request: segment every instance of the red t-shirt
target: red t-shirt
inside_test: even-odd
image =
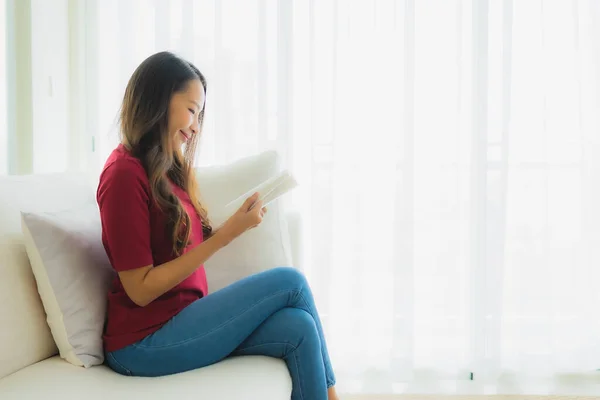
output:
[[[117,272],[134,269],[150,265],[157,266],[177,258],[172,249],[172,239],[166,228],[166,216],[152,199],[147,175],[140,161],[129,153],[123,145],[119,145],[110,155],[100,177],[97,195],[102,225],[102,242],[112,266]],[[188,305],[207,294],[207,284],[204,266],[202,265],[186,279],[178,285],[144,307],[137,306],[127,295],[117,275],[113,281],[108,295],[107,318],[103,339],[105,351],[115,351],[138,341],[162,327],[166,322]],[[184,253],[200,244],[203,240],[202,224],[186,192],[173,183],[172,188],[174,193],[179,199],[190,217],[192,228],[189,245],[185,248]]]

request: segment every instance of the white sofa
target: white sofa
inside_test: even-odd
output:
[[[57,356],[57,348],[50,331],[22,239],[20,213],[21,209],[52,211],[57,210],[86,201],[95,194],[95,188],[80,176],[60,174],[0,178],[0,400],[45,399],[128,400],[132,398],[157,399],[237,399],[288,400],[291,393],[291,382],[287,368],[283,361],[266,357],[255,356],[232,358],[204,368],[180,374],[157,378],[141,378],[120,376],[104,365],[85,368],[72,365]],[[298,220],[290,216],[286,223],[291,234],[291,255],[297,254],[298,239],[297,230]],[[248,187],[240,187],[238,192],[243,193]]]

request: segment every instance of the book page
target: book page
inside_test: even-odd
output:
[[[263,201],[263,208],[272,202],[297,186],[297,182],[293,176],[287,171],[282,171],[281,173],[267,180],[225,205],[223,209],[213,214],[211,218],[215,226],[219,226],[239,209],[248,197],[257,192],[259,193],[259,199]]]
[[[269,184],[270,189],[264,192],[259,191],[259,198],[262,202],[264,207],[298,185],[296,181],[291,175],[287,174],[281,176],[270,185]],[[252,209],[253,207],[249,208]]]

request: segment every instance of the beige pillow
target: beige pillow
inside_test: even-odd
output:
[[[269,204],[267,213],[259,226],[246,232],[213,256],[205,264],[209,292],[211,293],[250,275],[279,266],[292,266],[291,246],[286,215],[280,198]],[[210,216],[215,216],[213,223],[218,226],[222,221],[223,207],[258,185],[280,173],[281,168],[279,155],[274,151],[265,151],[258,154],[242,158],[230,164],[197,169],[197,176],[201,193]]]
[[[22,228],[26,249],[51,331],[62,358],[74,365],[87,367],[102,364],[104,360],[102,337],[106,308],[106,297],[114,272],[110,265],[101,241],[101,225],[98,207],[94,202],[87,205],[54,213],[22,213]]]

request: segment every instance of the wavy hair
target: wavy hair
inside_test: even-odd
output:
[[[188,194],[195,209],[202,222],[202,227],[205,237],[211,234],[212,229],[207,213],[200,200],[193,164],[198,138],[202,131],[205,109],[203,108],[199,116],[199,130],[186,144],[184,152],[174,146],[168,131],[168,119],[170,100],[175,93],[185,90],[190,81],[198,79],[202,84],[206,93],[207,86],[206,79],[193,64],[169,52],[160,52],[149,57],[140,64],[131,77],[126,88],[120,112],[120,133],[122,142],[132,155],[140,160],[148,176],[152,197],[158,206],[168,217],[167,230],[173,241],[173,253],[180,256],[188,243],[191,231],[190,217],[171,188],[171,184],[177,185]]]

